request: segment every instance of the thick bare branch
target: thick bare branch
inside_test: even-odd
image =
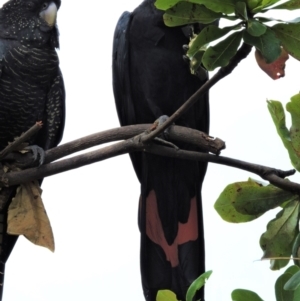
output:
[[[230,158],[192,151],[181,150],[154,144],[145,145],[142,141],[143,133],[127,140],[113,144],[91,152],[35,168],[32,168],[17,172],[3,173],[0,179],[0,186],[10,186],[36,179],[42,178],[104,160],[120,155],[131,152],[142,151],[175,158],[209,162],[230,166],[254,173],[267,180],[274,185],[283,189],[296,193],[300,193],[300,186],[299,184],[283,180],[284,177],[294,174],[294,170],[285,171],[279,170],[265,166],[250,163]],[[139,126],[131,126],[107,131],[79,139],[56,148],[48,152],[48,158],[47,160],[70,154],[70,151],[74,152],[97,144],[120,139],[132,134]],[[183,141],[188,142],[189,138],[182,134],[186,128],[182,128],[183,132],[179,134],[180,130],[177,132],[178,127],[174,126],[170,132],[170,135],[177,136],[177,141]],[[149,125],[142,125],[141,127],[149,127]]]
[[[74,153],[102,144],[131,138],[142,133],[147,132],[151,128],[152,124],[139,124],[141,125],[136,125],[121,127],[93,134],[61,145],[45,152],[45,157],[44,164],[49,163]],[[225,148],[225,143],[221,139],[212,137],[202,132],[189,128],[178,126],[172,126],[170,129],[168,138],[174,143],[179,142],[195,146],[200,149],[207,152],[218,154]],[[21,167],[27,165],[31,158],[31,154],[25,155],[14,153],[6,157],[5,160],[15,161],[18,166]]]

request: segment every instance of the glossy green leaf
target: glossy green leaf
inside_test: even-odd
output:
[[[236,54],[238,48],[241,42],[242,36],[242,32],[237,32],[229,36],[221,42],[214,46],[208,48],[204,54],[202,60],[202,62],[205,68],[209,71],[211,71],[218,67],[223,67],[227,65],[232,57]]]
[[[156,0],[154,4],[158,10],[159,9],[162,10],[166,10],[177,4],[179,2],[183,0]]]
[[[249,222],[261,216],[261,214],[253,215],[248,214],[243,214],[237,211],[235,207],[236,198],[241,188],[249,187],[252,188],[261,187],[261,185],[254,181],[250,180],[246,182],[239,182],[228,185],[223,191],[213,206],[218,213],[225,221],[235,223]]]
[[[270,221],[267,226],[267,231],[263,233],[260,239],[260,246],[264,252],[263,259],[271,258],[290,257],[292,252],[293,243],[295,239],[299,232],[298,228],[299,208],[299,200],[295,201],[292,201],[287,204],[284,209],[279,212],[276,216],[276,218]]]
[[[293,300],[294,294],[294,292],[292,291],[288,291],[283,288],[285,284],[290,278],[290,276],[286,274],[282,274],[276,281],[275,286],[275,291],[276,301],[282,301]]]
[[[292,125],[290,129],[290,136],[292,143],[293,150],[296,154],[299,159],[300,153],[300,94],[297,94],[292,97],[291,96],[291,101],[286,104],[286,109],[291,115]]]
[[[280,23],[273,26],[272,29],[276,35],[279,40],[280,40],[283,47],[289,54],[298,60],[300,60],[300,23],[296,23],[284,24]]]
[[[275,289],[276,301],[285,301],[289,300],[294,301],[299,301],[296,299],[294,299],[294,291],[288,291],[284,289],[284,287],[287,281],[295,274],[299,271],[299,268],[296,266],[291,266],[277,279],[275,285]]]
[[[173,291],[167,290],[160,290],[157,292],[156,301],[178,301],[177,297],[176,297],[175,293],[171,292]]]
[[[284,288],[286,290],[290,290],[294,291],[298,288],[300,287],[300,271],[299,271],[295,274],[285,283]]]
[[[293,265],[289,267],[288,267],[284,273],[285,274],[289,274],[290,276],[290,277],[297,273],[300,269],[298,266],[294,265]]]
[[[274,7],[271,9],[280,9],[295,10],[300,8],[300,1],[298,0],[292,0],[288,1],[280,5]]]
[[[297,94],[292,97],[290,102],[286,105],[287,110],[291,115],[292,121],[292,125],[289,131],[286,126],[285,119],[285,115],[282,104],[278,101],[273,101],[275,100],[268,101],[268,108],[272,118],[277,130],[277,132],[281,139],[284,145],[288,151],[291,162],[294,167],[300,172],[300,94]]]
[[[300,266],[300,258],[299,260],[300,256],[300,234],[299,232],[294,242],[292,250],[293,260],[295,265]]]
[[[244,2],[238,1],[235,6],[235,15],[239,17],[241,19],[245,21],[248,20],[247,10],[246,3]]]
[[[257,7],[258,7],[261,1],[262,0],[247,0],[246,3],[247,1],[247,6],[248,6],[250,10],[252,10]]]
[[[233,13],[235,8],[235,4],[236,0],[213,0],[215,1],[209,0],[185,0],[194,3],[201,4],[205,5],[207,8],[215,12],[220,12],[225,14],[229,14]]]
[[[265,33],[259,36],[254,36],[245,31],[244,32],[243,38],[245,42],[246,43],[250,45],[254,46],[260,51],[266,62],[266,63],[270,63],[274,61],[280,56],[281,52],[280,42],[273,31],[269,28],[267,28]]]
[[[217,27],[219,26],[212,25],[208,25],[198,34],[196,38],[192,39],[189,45],[189,49],[187,53],[188,57],[191,59],[198,51],[203,50],[205,45],[222,37],[229,33],[230,31],[240,29],[241,27],[240,25],[236,25],[222,28]]]
[[[219,12],[227,14],[230,14],[234,12],[236,0],[213,0],[215,1],[207,0],[156,0],[155,5],[157,8],[162,10],[166,10],[177,4],[178,2],[183,1],[184,1],[197,4],[202,4],[209,9],[215,12]]]
[[[233,291],[231,295],[232,301],[264,301],[254,292],[249,290],[241,289],[237,289]]]
[[[299,301],[300,299],[300,290],[298,287],[298,289],[294,291],[294,297],[292,301]]]
[[[259,5],[253,9],[252,10],[253,13],[256,13],[261,11],[271,6],[280,1],[281,0],[261,0]]]
[[[163,15],[164,21],[166,25],[171,27],[183,25],[193,23],[197,23],[208,24],[220,18],[222,14],[221,13],[217,13],[208,9],[204,6],[195,4],[188,2],[180,2],[171,8],[166,10],[165,14]]]
[[[243,214],[252,215],[258,215],[262,214],[271,209],[273,209],[285,202],[291,199],[294,195],[293,193],[283,190],[272,185],[262,186],[257,185],[252,187],[247,185],[246,184],[244,188],[241,184],[240,187],[236,192],[236,199],[233,205],[238,212]]]
[[[195,280],[193,282],[188,289],[186,296],[186,301],[192,301],[197,291],[204,286],[206,281],[208,280],[212,273],[212,271],[207,271],[201,275]]]
[[[266,26],[260,22],[253,19],[249,19],[247,23],[247,32],[251,35],[257,37],[263,35],[266,31],[267,30],[267,26]]]

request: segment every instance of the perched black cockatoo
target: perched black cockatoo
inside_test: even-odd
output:
[[[176,293],[178,300],[184,300],[188,286],[205,270],[205,256],[201,194],[202,183],[206,172],[207,164],[192,161],[175,159],[149,154],[133,153],[131,157],[134,168],[141,185],[141,192],[139,208],[139,226],[141,234],[141,252],[140,259],[142,284],[146,301],[155,301],[158,290],[169,289]],[[113,86],[117,110],[121,126],[133,124],[152,123],[162,115],[172,115],[207,79],[207,73],[202,79],[190,74],[189,66],[183,59],[183,45],[188,44],[189,40],[185,28],[176,27],[172,28],[165,26],[163,19],[163,12],[156,9],[154,5],[155,0],[145,0],[131,13],[125,11],[119,20],[115,32],[113,46]],[[208,95],[205,95],[186,113],[175,124],[207,132],[209,127],[209,112]],[[204,300],[204,293],[202,289],[197,295],[197,299]],[[195,150],[192,146],[185,145],[177,145],[181,148]]]
[[[61,4],[61,0],[10,0],[4,4],[0,11],[0,149],[4,148],[10,142],[27,130],[38,121],[42,121],[43,127],[29,142],[32,149],[46,150],[55,146],[61,141],[64,127],[65,111],[65,93],[63,80],[59,65],[58,57],[55,48],[59,47],[59,35],[56,23],[57,11]],[[0,209],[0,301],[2,299],[5,264],[18,237],[6,234],[6,227],[7,209],[10,202],[15,193],[15,188],[1,189]]]

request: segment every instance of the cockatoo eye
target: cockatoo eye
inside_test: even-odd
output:
[[[44,2],[42,6],[42,10],[48,9],[46,8],[50,5],[49,4],[48,2]]]

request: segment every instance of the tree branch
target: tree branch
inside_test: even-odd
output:
[[[135,125],[120,127],[93,134],[61,145],[45,152],[45,157],[44,164],[49,163],[74,153],[102,144],[131,138],[137,135],[147,132],[153,126],[150,124],[138,124],[140,125]],[[225,148],[225,143],[221,139],[212,137],[202,132],[189,128],[174,125],[170,127],[169,134],[169,139],[174,143],[179,142],[194,146],[202,150],[203,151],[218,154]],[[4,159],[8,161],[14,161],[17,166],[20,167],[28,166],[28,162],[31,162],[31,154],[11,153]]]
[[[148,135],[143,137],[142,140],[146,145],[148,143],[156,137],[166,129],[172,124],[181,116],[195,103],[199,100],[201,96],[208,92],[210,88],[214,86],[217,82],[231,73],[236,67],[239,63],[241,61],[247,57],[251,51],[252,47],[253,46],[243,43],[235,55],[231,60],[227,66],[220,68],[218,72],[195,92],[181,107],[160,126],[154,130]]]
[[[145,151],[153,154],[176,158],[180,159],[197,160],[195,161],[209,162],[232,167],[247,171],[256,174],[262,178],[268,181],[275,186],[288,191],[295,193],[300,193],[300,184],[293,182],[284,180],[285,177],[295,174],[295,169],[285,171],[269,167],[227,157],[217,156],[209,154],[190,151],[180,150],[174,150],[170,148],[157,145],[153,144],[145,147]]]
[[[37,167],[15,172],[3,173],[0,178],[0,186],[11,186],[63,172],[101,161],[120,155],[137,151],[141,151],[169,157],[215,163],[230,166],[254,173],[278,187],[296,193],[300,193],[300,185],[296,183],[282,179],[295,173],[295,170],[284,171],[269,167],[255,164],[239,160],[193,151],[181,150],[155,144],[146,145],[142,142],[142,138],[146,133],[142,133],[126,140],[101,148],[101,149],[56,162]],[[86,148],[99,144],[118,140],[131,137],[133,133],[140,132],[141,129],[149,128],[149,125],[138,125],[109,130],[82,138],[65,144],[46,152],[46,157],[47,161],[54,160]],[[170,137],[176,137],[177,141],[188,143],[190,142],[199,147],[200,143],[184,134],[189,133],[195,134],[192,129],[175,126],[171,126]],[[206,136],[208,145],[217,140],[212,140],[210,136]]]
[[[26,142],[39,131],[42,127],[42,122],[36,122],[36,124],[32,126],[29,130],[24,133],[19,137],[8,145],[7,147],[0,152],[0,161],[10,153],[18,149],[18,148],[22,143]]]

